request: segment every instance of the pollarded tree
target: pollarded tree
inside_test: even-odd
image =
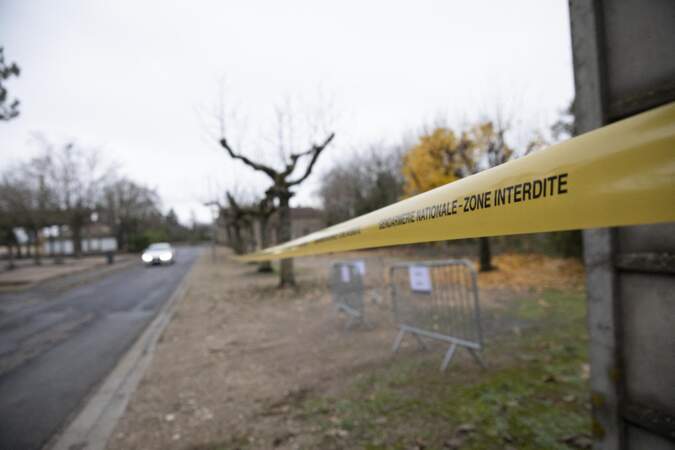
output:
[[[270,245],[269,232],[269,223],[271,216],[278,210],[274,203],[274,199],[270,195],[265,195],[264,197],[256,202],[248,208],[248,213],[258,224],[259,228],[260,242],[261,248],[266,248]],[[263,273],[272,272],[272,267],[270,261],[262,261],[258,267],[258,271]]]
[[[233,244],[233,248],[236,254],[242,254],[246,252],[248,248],[253,247],[244,236],[248,231],[248,237],[253,241],[254,233],[252,232],[253,226],[252,219],[250,215],[250,205],[244,205],[236,199],[234,194],[228,191],[226,195],[228,207],[226,211],[226,215],[228,223],[232,230]]]
[[[284,135],[285,130],[283,126],[284,120],[280,119],[279,132],[279,150],[283,160],[281,168],[253,160],[235,149],[224,133],[224,126],[219,143],[232,159],[240,161],[249,167],[267,176],[271,182],[271,186],[265,191],[266,196],[274,200],[277,207],[278,221],[277,236],[282,243],[288,241],[292,238],[291,227],[290,199],[295,195],[295,189],[309,177],[319,157],[322,153],[334,139],[336,133],[328,133],[323,140],[310,144],[306,150],[298,152],[287,147],[295,144]],[[293,286],[296,284],[293,269],[293,259],[282,259],[280,266],[280,280],[279,287]],[[285,123],[289,123],[288,117]]]

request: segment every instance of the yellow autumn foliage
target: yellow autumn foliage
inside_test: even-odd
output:
[[[457,179],[458,177],[454,170],[454,159],[451,155],[455,150],[458,140],[454,132],[447,128],[437,128],[430,134],[422,135],[418,144],[409,150],[404,157],[403,166],[403,175],[405,180],[404,193],[408,196],[414,195],[448,183]]]
[[[509,160],[514,156],[514,151],[504,142],[504,131],[496,128],[491,121],[486,121],[477,124],[459,135],[451,129],[444,127],[439,127],[419,137],[419,142],[404,155],[402,170],[404,178],[404,195],[409,197],[446,184],[478,172],[484,168],[493,167]]]
[[[504,141],[504,130],[499,128],[495,127],[492,121],[486,121],[476,125],[469,130],[469,137],[479,156],[484,162],[486,168],[494,167],[510,160],[514,155],[514,150]]]

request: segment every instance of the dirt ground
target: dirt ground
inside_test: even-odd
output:
[[[277,276],[257,274],[254,266],[233,261],[226,250],[220,248],[214,261],[210,251],[204,253],[192,273],[187,292],[162,338],[152,364],[109,442],[109,450],[134,449],[325,448],[325,434],[339,435],[346,432],[338,427],[326,430],[298,411],[297,406],[316,396],[337,396],[356,379],[383,369],[395,361],[408,358],[427,358],[437,368],[443,354],[442,346],[421,356],[413,339],[405,340],[401,353],[392,356],[391,346],[397,333],[385,293],[369,298],[367,306],[370,326],[346,330],[344,317],[340,317],[332,306],[327,284],[328,267],[337,258],[329,256],[297,259],[296,266],[299,289],[276,290]],[[485,313],[488,341],[505,333],[518,333],[522,324],[516,320],[504,320],[500,313],[513,299],[536,295],[543,289],[582,289],[583,269],[578,261],[554,259],[536,255],[502,255],[495,258],[499,271],[480,275],[481,306]],[[386,278],[381,269],[397,259],[410,259],[410,255],[381,250],[341,255],[340,259],[365,259],[367,266],[366,285],[376,289],[382,287]],[[463,376],[470,376],[478,370],[465,355],[459,355]],[[348,443],[331,447],[351,448]]]

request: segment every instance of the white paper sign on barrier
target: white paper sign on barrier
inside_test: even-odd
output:
[[[411,290],[415,292],[432,293],[432,284],[430,271],[428,267],[424,266],[409,266],[409,277]]]
[[[350,279],[350,267],[347,265],[342,264],[344,265],[339,266],[341,267],[341,278],[343,283],[349,283]]]

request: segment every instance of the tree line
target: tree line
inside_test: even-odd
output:
[[[22,230],[27,240],[26,250],[38,265],[42,262],[42,247],[44,241],[63,237],[67,233],[72,241],[74,257],[82,256],[83,229],[95,222],[109,226],[119,249],[125,251],[140,251],[153,241],[202,240],[208,239],[208,228],[194,224],[191,229],[180,224],[173,209],[164,215],[161,210],[161,200],[156,190],[119,174],[114,165],[104,163],[97,150],[83,147],[74,141],[55,146],[42,136],[36,134],[35,141],[41,148],[40,154],[30,160],[3,167],[0,171],[0,246],[5,246],[9,268],[14,268],[14,256],[23,257],[17,231]],[[10,97],[5,81],[20,75],[20,67],[14,62],[5,62],[4,48],[0,46],[0,121],[9,121],[19,116],[20,100]],[[60,262],[63,255],[62,249],[56,253],[55,261]],[[55,253],[55,246],[50,245],[51,252]]]
[[[162,213],[161,200],[156,190],[119,174],[114,165],[105,163],[96,149],[84,147],[75,142],[68,142],[62,145],[53,145],[41,136],[35,139],[41,148],[40,153],[33,158],[4,167],[0,173],[0,244],[5,246],[10,267],[15,256],[22,256],[20,243],[17,237],[17,230],[21,229],[27,237],[26,249],[37,264],[41,264],[43,244],[66,235],[72,240],[73,255],[78,258],[83,252],[83,234],[87,226],[94,224],[106,224],[117,243],[118,249],[125,251],[140,251],[151,242],[161,240],[187,240],[194,236],[194,231],[180,224],[174,211],[170,210],[166,215]],[[63,256],[58,246],[49,245],[53,252],[55,248],[57,261]],[[207,230],[200,230],[202,237],[206,237]],[[45,230],[57,230],[50,233]]]

